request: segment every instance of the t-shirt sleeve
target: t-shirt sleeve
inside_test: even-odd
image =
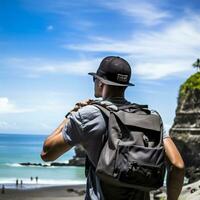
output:
[[[89,141],[93,134],[99,134],[97,133],[102,131],[101,130],[105,129],[105,122],[100,110],[96,107],[91,105],[89,105],[80,109],[76,112],[72,112],[68,117],[69,121],[65,126],[62,132],[64,138],[70,145],[85,144]]]

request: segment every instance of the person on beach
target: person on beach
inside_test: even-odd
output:
[[[1,193],[4,194],[5,194],[5,185],[3,184],[1,189]]]
[[[103,143],[103,136],[107,130],[106,121],[100,110],[98,108],[91,104],[91,99],[86,101],[77,103],[70,113],[52,134],[45,140],[41,154],[41,158],[45,161],[53,161],[76,145],[81,144],[84,148],[91,163],[96,166],[98,161],[99,155],[102,149]],[[131,68],[128,62],[122,58],[115,56],[109,56],[103,59],[96,73],[88,73],[93,76],[94,86],[94,96],[117,106],[126,105],[131,104],[125,98],[125,91],[128,86],[134,86],[129,81],[131,77]],[[95,173],[95,169],[89,167],[89,172],[87,177],[86,194],[85,200],[94,200],[112,199],[119,200],[124,199],[145,200],[149,200],[149,193],[131,188],[125,188],[113,186],[105,182],[100,181]],[[166,157],[168,164],[167,189],[167,196],[168,200],[177,200],[182,188],[184,176],[184,163],[175,145],[169,135],[165,132],[163,139]]]
[[[22,188],[23,184],[23,180],[20,181],[20,185]]]
[[[17,188],[19,184],[19,180],[17,179],[16,179],[16,186]]]

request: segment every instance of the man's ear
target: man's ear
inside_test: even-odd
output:
[[[103,85],[103,84],[100,80],[98,84],[100,88],[101,87],[102,89]]]

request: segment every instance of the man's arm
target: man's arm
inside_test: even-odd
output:
[[[42,160],[47,161],[53,161],[59,157],[67,151],[71,149],[72,145],[71,147],[64,139],[62,133],[62,131],[66,123],[68,123],[69,119],[65,118],[64,120],[54,132],[44,141],[43,148],[41,155]],[[80,108],[85,106],[91,104],[94,100],[89,99],[84,101],[76,103],[75,106],[69,113],[78,111]]]
[[[53,161],[59,157],[67,151],[71,149],[71,147],[64,139],[62,133],[62,131],[65,125],[68,121],[70,119],[64,119],[63,121],[55,131],[49,136],[47,138],[44,142],[43,147],[43,151],[42,149],[41,156],[42,160],[47,161]]]
[[[177,200],[181,192],[184,179],[184,163],[180,154],[174,143],[170,137],[168,137],[164,139],[164,146],[167,159],[169,163],[167,181],[167,200]]]

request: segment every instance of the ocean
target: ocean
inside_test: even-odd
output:
[[[19,187],[26,188],[30,188],[52,186],[60,185],[81,184],[86,183],[84,172],[84,167],[56,167],[26,166],[22,166],[18,163],[25,162],[36,163],[40,163],[45,164],[40,157],[40,153],[42,148],[43,142],[47,136],[43,135],[33,135],[29,134],[25,135],[19,134],[0,134],[0,185],[4,184],[8,188],[15,188],[17,179],[19,183]],[[58,162],[66,162],[74,156],[74,150],[72,149],[55,161]],[[38,182],[36,182],[36,177],[38,177]],[[21,180],[23,184],[20,185]],[[31,181],[31,177],[33,178]]]

